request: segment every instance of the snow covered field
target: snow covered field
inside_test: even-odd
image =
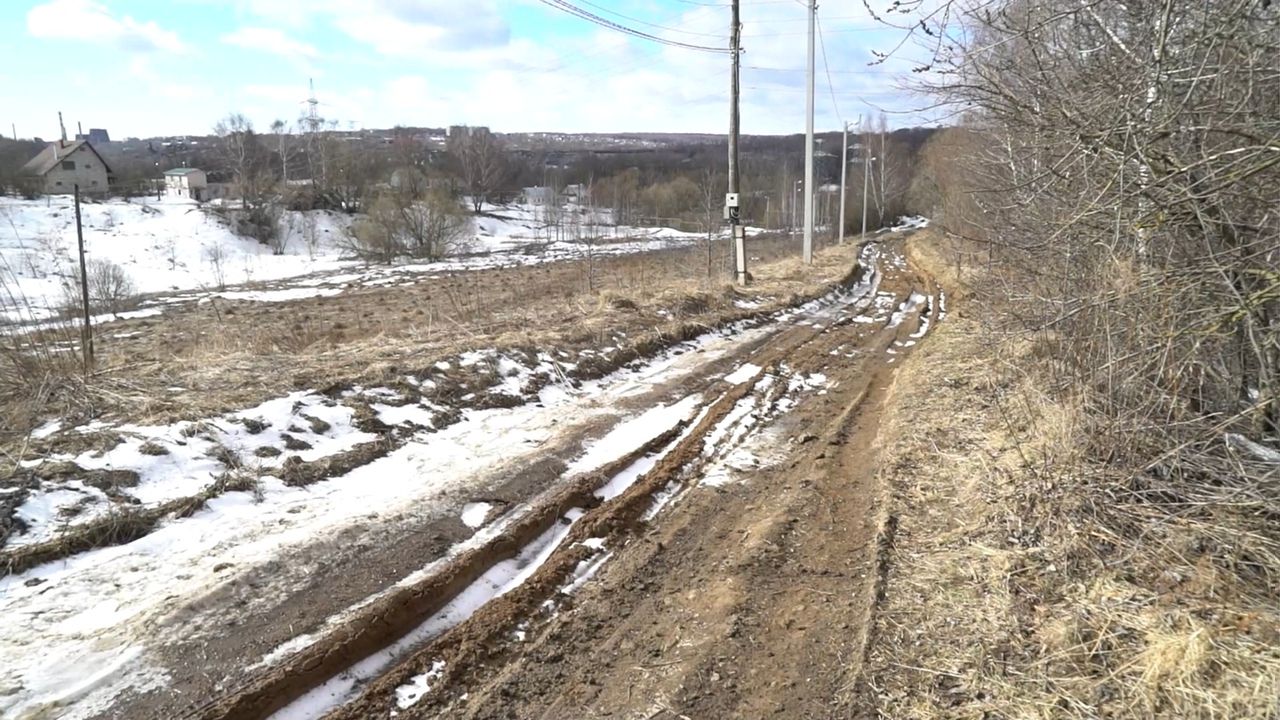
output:
[[[619,401],[670,383],[774,331],[780,322],[798,315],[820,318],[875,290],[873,284],[859,288],[841,300],[831,297],[780,313],[774,322],[759,328],[718,330],[683,344],[633,369],[624,369],[576,388],[566,384],[549,385],[538,392],[536,402],[509,409],[466,410],[461,421],[438,432],[423,432],[389,455],[343,476],[304,487],[290,487],[269,473],[263,476],[258,492],[226,492],[190,517],[167,522],[146,537],[126,545],[97,549],[0,579],[0,656],[14,659],[0,671],[0,717],[26,717],[56,708],[66,718],[91,717],[127,688],[140,691],[164,685],[165,678],[153,668],[148,646],[167,640],[153,636],[159,623],[174,612],[175,598],[193,601],[225,582],[224,567],[250,568],[376,513],[455,511],[471,526],[486,527],[483,514],[449,496],[506,459],[512,448],[537,447],[568,428],[598,417],[619,417]],[[101,456],[81,455],[76,461],[138,471],[141,480],[131,491],[146,504],[190,493],[212,479],[212,462],[206,456],[212,441],[185,431],[192,423],[163,427],[119,426],[129,439]],[[216,430],[218,441],[248,451],[278,441],[283,427],[313,443],[316,457],[344,449],[362,437],[351,425],[349,409],[308,392],[302,392],[202,424]],[[572,464],[572,472],[588,472],[640,445],[687,416],[698,398],[686,399],[625,420]],[[19,513],[32,529],[27,541],[52,537],[68,527],[56,519],[59,509],[97,493],[81,485],[35,492]],[[51,424],[38,433],[102,431],[105,425],[66,429]],[[264,421],[271,426],[263,429],[236,425],[235,419]],[[413,419],[430,428],[430,413],[418,407]],[[602,488],[603,497],[613,497],[626,486]],[[265,460],[264,472],[280,467],[274,458]],[[148,444],[165,448],[163,455],[141,449]],[[346,696],[340,687],[334,698],[317,700],[323,704]],[[508,578],[493,586],[506,588],[519,579]],[[375,388],[363,394],[395,393]],[[729,376],[742,382],[744,371]]]
[[[325,211],[287,212],[282,222],[286,235],[282,255],[254,240],[235,235],[222,221],[188,199],[163,197],[81,204],[87,258],[104,258],[122,267],[141,293],[151,295],[149,302],[188,301],[216,294],[231,299],[273,302],[337,293],[350,284],[396,284],[404,274],[442,272],[573,259],[591,252],[606,254],[642,252],[690,242],[705,236],[668,229],[595,226],[599,241],[588,245],[584,232],[566,224],[559,233],[547,226],[545,209],[518,205],[486,207],[472,222],[476,235],[470,255],[442,262],[366,269],[364,263],[344,258],[341,243],[354,217]],[[0,196],[0,316],[15,321],[43,320],[55,315],[76,267],[76,241],[73,203],[69,197],[50,197],[30,201]],[[270,284],[269,288],[225,290],[251,284]]]

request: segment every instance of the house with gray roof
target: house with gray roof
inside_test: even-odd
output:
[[[112,173],[108,165],[88,141],[81,140],[73,141],[59,140],[50,144],[22,168],[24,174],[44,182],[44,193],[52,195],[72,194],[77,183],[82,193],[104,195],[108,192]]]

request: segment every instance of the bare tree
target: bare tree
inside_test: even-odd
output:
[[[507,168],[501,141],[486,128],[463,126],[449,136],[447,143],[447,150],[454,162],[465,189],[470,197],[474,212],[479,213],[490,194],[499,188],[506,178]]]
[[[276,154],[280,164],[280,176],[281,182],[287,184],[290,176],[289,168],[297,152],[297,148],[293,141],[292,130],[291,126],[283,120],[277,119],[271,124],[271,130],[276,142]]]
[[[725,178],[713,169],[707,168],[702,173],[699,186],[701,205],[701,218],[706,237],[705,241],[707,278],[713,277],[714,252],[715,244],[714,233],[724,226],[722,211],[724,194],[727,186]]]
[[[255,203],[269,184],[269,173],[266,166],[266,151],[251,122],[242,113],[232,113],[214,125],[214,133],[219,138],[218,153],[221,160],[233,177],[234,184],[241,197],[242,209],[249,209],[250,204]]]
[[[219,140],[218,148],[220,159],[233,177],[234,185],[241,199],[239,212],[230,214],[238,233],[252,237],[265,244],[274,241],[279,231],[279,220],[282,209],[279,204],[277,179],[271,167],[270,154],[253,128],[252,124],[243,114],[234,113],[215,124],[214,131]]]

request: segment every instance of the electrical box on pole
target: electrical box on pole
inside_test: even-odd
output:
[[[738,224],[740,221],[740,195],[736,192],[731,192],[726,194],[724,213],[724,219],[732,224]]]

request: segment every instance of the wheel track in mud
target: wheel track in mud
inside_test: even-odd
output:
[[[483,667],[496,665],[512,651],[506,638],[571,580],[575,568],[594,553],[580,543],[589,538],[604,538],[609,547],[625,547],[649,528],[642,516],[653,507],[655,495],[668,487],[686,491],[708,464],[732,451],[732,437],[708,456],[705,441],[743,399],[758,396],[762,413],[751,422],[755,427],[774,416],[783,384],[763,379],[779,377],[785,367],[824,370],[830,356],[848,346],[851,325],[856,355],[873,364],[897,340],[915,328],[909,321],[896,328],[856,326],[853,318],[876,298],[875,288],[863,299],[821,309],[810,324],[791,323],[737,359],[763,368],[753,379],[737,384],[698,407],[692,428],[686,421],[600,470],[572,482],[507,521],[500,535],[453,558],[445,569],[411,586],[400,587],[366,607],[348,626],[294,656],[247,687],[182,716],[207,720],[264,718],[421,624],[497,563],[514,557],[523,547],[556,525],[571,508],[586,509],[548,559],[522,584],[478,608],[468,619],[424,644],[364,688],[357,699],[324,716],[330,720],[382,716],[395,704],[395,689],[434,663],[444,663],[432,684],[445,688]],[[594,494],[614,476],[638,460],[662,451],[655,465],[618,496],[602,504]],[[869,374],[835,425],[835,434],[824,434],[820,442],[834,444],[847,429],[872,387]],[[424,717],[447,701],[447,692],[399,714],[406,717]],[[918,274],[909,282],[914,292],[916,282],[929,286]],[[827,342],[835,332],[844,343]],[[750,434],[750,428],[739,434],[739,443]],[[895,292],[895,299],[911,294]]]

